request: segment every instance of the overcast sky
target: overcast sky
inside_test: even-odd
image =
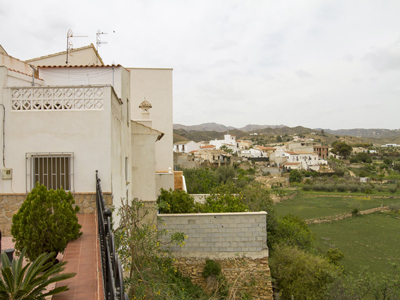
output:
[[[65,50],[67,30],[71,28],[75,36],[89,36],[72,38],[75,49],[95,42],[97,29],[109,33],[101,38],[109,43],[101,45],[99,52],[106,64],[121,64],[127,67],[162,67],[173,68],[174,110],[174,123],[189,125],[211,122],[238,127],[253,124],[285,125],[335,129],[346,128],[400,128],[400,0],[358,1],[282,1],[187,0],[141,1],[70,0],[64,1],[0,0],[0,43],[10,55],[23,60]]]

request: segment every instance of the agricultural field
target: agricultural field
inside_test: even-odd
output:
[[[390,272],[389,263],[393,263],[400,264],[400,249],[399,244],[400,218],[400,214],[381,212],[377,212],[372,214],[348,218],[328,223],[314,224],[308,226],[316,235],[317,246],[323,251],[325,251],[332,247],[340,249],[345,255],[341,263],[345,270],[357,274],[361,270],[362,266],[369,266],[369,270],[377,274]]]
[[[368,195],[352,196],[342,195],[344,196],[337,195],[315,194],[299,193],[294,198],[286,200],[276,204],[275,208],[278,216],[282,216],[291,213],[299,216],[306,220],[311,219],[336,215],[336,214],[349,213],[355,208],[359,210],[365,210],[382,206],[386,206],[392,203],[400,203],[400,198],[379,197]]]
[[[400,214],[391,212],[376,212],[371,214],[352,217],[326,223],[314,224],[310,224],[309,227],[316,236],[317,247],[323,252],[333,247],[341,250],[345,256],[341,263],[345,270],[357,274],[363,266],[368,266],[371,271],[378,274],[390,272],[389,263],[394,262],[400,265],[400,254],[399,239],[398,235],[400,231]],[[400,203],[400,198],[374,198],[368,195],[351,197],[330,197],[326,195],[309,195],[300,193],[293,198],[276,204],[275,208],[278,216],[282,216],[291,213],[299,216],[306,220],[336,215],[337,214],[349,213],[355,208],[363,210],[389,205],[393,203]]]

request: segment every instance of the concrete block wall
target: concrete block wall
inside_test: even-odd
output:
[[[267,234],[266,232],[267,212],[252,212],[250,213],[215,213],[193,214],[159,214],[161,219],[158,223],[158,230],[166,229],[169,233],[178,232],[184,232],[187,237],[184,247],[176,246],[171,247],[172,252],[222,252],[226,253],[255,252],[266,250]],[[169,235],[162,238],[165,242],[169,240]]]

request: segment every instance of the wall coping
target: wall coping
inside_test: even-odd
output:
[[[264,258],[269,257],[269,252],[268,248],[263,249],[263,250],[255,252],[173,252],[173,255],[177,258],[201,259],[224,259],[241,258],[243,257],[253,259],[260,259]]]
[[[185,214],[187,213],[179,214],[158,214],[158,216],[163,217],[198,217],[217,216],[231,216],[250,215],[267,215],[267,212],[263,211],[259,211],[261,212],[241,212],[221,213],[193,213]]]

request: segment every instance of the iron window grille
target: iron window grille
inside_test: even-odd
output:
[[[27,177],[26,182],[26,190],[28,194],[35,186],[37,182],[44,185],[49,189],[53,189],[54,190],[62,188],[66,191],[74,192],[74,183],[73,179],[74,169],[74,157],[73,153],[61,153],[26,153],[26,173]]]

